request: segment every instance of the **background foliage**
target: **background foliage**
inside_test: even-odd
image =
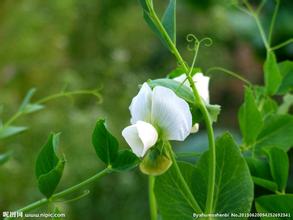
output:
[[[144,23],[141,9],[136,0],[127,1],[117,0],[90,0],[80,1],[74,0],[30,1],[2,0],[0,5],[0,103],[4,107],[0,118],[5,121],[17,109],[27,91],[33,87],[37,88],[35,99],[60,91],[66,85],[69,90],[100,87],[104,102],[99,105],[94,97],[86,96],[59,99],[50,103],[48,108],[40,112],[26,116],[16,122],[20,125],[30,125],[30,129],[15,138],[0,140],[0,153],[13,150],[13,158],[0,169],[0,212],[15,209],[39,198],[40,194],[37,190],[37,182],[34,177],[34,165],[37,153],[51,131],[62,131],[61,148],[66,155],[67,164],[59,188],[66,187],[94,173],[103,166],[97,159],[94,150],[91,146],[91,135],[97,117],[106,117],[111,131],[122,141],[121,131],[128,123],[129,117],[128,106],[132,97],[136,93],[138,84],[150,78],[158,78],[165,75],[174,68],[174,60]],[[214,42],[213,46],[200,51],[198,64],[205,70],[213,66],[222,66],[240,73],[256,84],[263,82],[262,67],[265,57],[265,51],[255,25],[251,18],[233,7],[230,1],[201,1],[183,0],[178,2],[178,27],[177,42],[185,57],[192,57],[186,49],[185,37],[187,33],[194,33],[200,37],[212,36]],[[136,171],[122,175],[116,174],[104,178],[89,188],[92,193],[81,200],[73,203],[60,205],[60,209],[65,212],[70,219],[149,219],[146,185],[146,177]],[[222,112],[216,126],[219,131],[228,128],[238,134],[240,130],[237,125],[237,108],[241,105],[244,89],[242,83],[234,79],[215,73],[210,87],[212,103],[222,103]],[[292,16],[293,3],[288,0],[284,0],[281,5],[273,40],[277,43],[282,42],[293,35]],[[186,141],[180,149],[190,147],[191,143],[196,142],[201,150],[206,149],[205,135],[203,129],[201,133]],[[279,61],[293,58],[293,44],[276,51]],[[268,23],[273,9],[273,1],[268,1],[264,9],[263,23]],[[293,192],[291,174],[287,192]],[[262,189],[257,189],[257,193],[262,194]],[[292,151],[288,153],[292,162]],[[159,1],[163,5],[168,1]]]

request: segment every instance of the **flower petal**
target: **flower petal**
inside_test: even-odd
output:
[[[199,93],[199,94],[206,104],[209,104],[210,100],[209,99],[209,82],[210,78],[206,76],[205,76],[201,73],[196,73],[192,78]]]
[[[122,132],[122,134],[126,141],[129,145],[134,153],[135,154],[139,157],[143,157],[149,148],[150,148],[156,144],[158,138],[158,134],[155,128],[150,124],[142,121],[138,121],[136,124],[126,127]]]
[[[152,114],[151,112],[152,120],[152,124],[159,127],[162,134],[166,139],[170,140],[174,140],[183,141],[189,134],[191,130],[192,122],[192,118],[190,110],[187,102],[180,98],[171,90],[164,87],[158,86],[153,89],[152,106]]]
[[[149,87],[147,83],[144,83],[141,88],[138,94],[132,100],[131,104],[129,108],[131,115],[131,123],[134,124],[138,121],[140,120],[149,122],[150,120],[151,103],[152,91],[150,87]]]

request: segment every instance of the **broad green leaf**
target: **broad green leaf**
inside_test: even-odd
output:
[[[283,77],[283,79],[280,86],[278,90],[278,94],[284,94],[288,92],[293,91],[293,61],[291,61],[287,60],[280,63],[278,65],[280,72]]]
[[[217,151],[217,160],[216,172],[214,213],[246,213],[250,211],[252,200],[253,202],[253,184],[248,167],[239,150],[232,138],[229,134],[225,134],[216,141]],[[166,173],[156,178],[155,188],[155,192],[158,204],[159,211],[164,219],[185,220],[191,220],[193,211],[192,209],[186,201],[184,193],[181,191],[181,187],[178,180],[178,176],[173,167],[166,172]],[[180,169],[195,198],[203,210],[205,207],[208,183],[209,163],[209,152],[205,152],[200,159],[196,167],[185,163],[180,163]]]
[[[293,132],[293,116],[291,115],[286,114],[282,115],[274,115],[269,117],[265,120],[263,128],[259,135],[258,135],[256,143],[256,149],[259,150],[262,148],[275,147],[277,147],[283,149],[284,151],[288,151],[293,145]]]
[[[275,220],[277,219],[288,220],[292,219],[293,213],[293,194],[287,194],[283,195],[270,195],[262,196],[256,199],[256,210],[260,213],[274,213],[272,214],[282,213],[287,214],[287,218],[286,216],[282,217],[263,217],[260,219],[267,220]],[[288,214],[292,216],[288,216],[288,215]]]
[[[238,147],[230,134],[226,133],[216,140],[216,146],[216,168],[215,195],[214,212],[219,213],[246,213],[250,211],[251,206],[253,199],[253,182],[247,164],[242,156]],[[193,189],[196,191],[195,195],[198,200],[202,202],[202,206],[203,208],[206,201],[207,189],[208,185],[207,178],[209,171],[208,169],[209,165],[209,152],[204,153],[197,166],[196,172],[194,173],[193,180]]]
[[[272,181],[257,177],[252,176],[253,182],[257,185],[272,191],[272,192],[276,192],[278,189],[278,187],[276,183]]]
[[[29,104],[32,97],[36,91],[36,90],[37,89],[33,88],[29,90],[25,96],[22,102],[22,103],[19,108],[19,111],[24,111],[24,110],[28,104]]]
[[[39,188],[40,192],[46,196],[48,198],[50,198],[54,192],[58,184],[59,183],[63,173],[65,162],[65,161],[63,157],[59,158],[58,157],[56,153],[58,145],[59,139],[59,134],[51,134],[47,142],[42,148],[38,155],[36,163],[36,168],[35,170]]]
[[[262,116],[260,112],[257,107],[253,93],[253,91],[248,87],[246,87],[245,92],[245,98],[244,102],[240,108],[239,110],[238,117],[240,127],[242,135],[243,135],[243,140],[245,144],[250,145],[254,143],[263,126],[263,121]]]
[[[271,174],[275,182],[277,183],[279,191],[281,192],[285,192],[286,187],[288,178],[289,168],[289,161],[287,153],[284,150],[274,147],[273,148],[267,149],[264,151],[266,152],[269,159]]]
[[[112,169],[118,171],[125,171],[130,170],[137,166],[139,162],[140,161],[138,157],[130,151],[128,150],[120,150],[118,154],[115,161],[114,161],[112,165]]]
[[[283,102],[279,107],[277,112],[279,113],[277,114],[284,114],[289,113],[290,108],[293,104],[293,94],[286,94],[283,98]]]
[[[193,220],[192,215],[194,211],[193,210],[186,201],[184,192],[181,189],[180,182],[177,174],[173,165],[167,172],[160,176],[156,177],[155,186],[155,193],[158,205],[159,212],[164,220],[172,219],[173,220]],[[190,164],[182,162],[178,163],[182,174],[186,182],[191,189],[191,183],[196,180],[192,180],[193,173],[195,168]]]
[[[27,130],[27,127],[22,127],[12,126],[9,126],[5,127],[0,127],[0,139],[2,139],[15,135],[24,131]]]
[[[268,51],[266,60],[264,64],[264,71],[265,77],[264,75],[265,81],[266,91],[268,95],[273,95],[277,92],[279,87],[282,80],[282,76],[279,70],[277,63],[276,57],[274,53],[273,52],[269,52]]]
[[[119,144],[115,137],[106,129],[105,124],[105,120],[98,120],[96,124],[96,126],[92,135],[92,143],[95,149],[97,155],[105,164],[110,165],[116,160],[118,153]]]
[[[169,0],[169,3],[166,9],[162,18],[162,23],[170,38],[176,46],[176,0]]]
[[[7,162],[10,158],[12,155],[12,151],[7,152],[2,154],[0,154],[0,166]]]
[[[176,94],[177,95],[185,100],[190,103],[194,103],[194,97],[192,91],[186,86],[181,83],[171,79],[161,78],[163,79],[149,80],[148,79],[148,83],[151,88],[153,88],[157,86],[162,86],[170,89],[174,91]]]

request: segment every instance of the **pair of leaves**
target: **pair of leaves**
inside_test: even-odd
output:
[[[230,134],[225,134],[217,140],[216,145],[217,149],[216,166],[216,170],[215,193],[213,209],[213,213],[246,213],[250,211],[251,205],[253,198],[253,185],[249,170],[245,161],[242,157],[240,152],[233,139]],[[159,211],[164,219],[185,220],[189,220],[193,219],[192,214],[194,211],[186,201],[177,180],[178,177],[173,166],[166,173],[156,178],[155,187],[155,192],[158,204]],[[205,152],[201,157],[198,163],[195,167],[187,163],[179,163],[181,171],[195,198],[203,210],[205,209],[208,182],[209,164],[209,152]]]
[[[148,80],[148,83],[151,88],[153,88],[157,86],[162,86],[170,89],[175,92],[175,94],[183,99],[188,102],[191,110],[193,120],[193,124],[194,123],[200,122],[203,118],[203,116],[197,105],[195,103],[195,99],[193,94],[190,88],[183,84],[177,81],[171,79],[163,78],[162,79],[150,80]],[[216,105],[205,104],[208,111],[213,122],[216,122],[222,106]]]
[[[245,91],[245,97],[244,102],[240,108],[238,113],[238,117],[240,128],[243,138],[243,140],[246,145],[250,145],[254,143],[263,126],[263,120],[261,112],[258,110],[254,95],[252,89],[246,86]]]
[[[38,183],[38,185],[40,192],[48,198],[52,196],[56,189],[59,183],[62,176],[65,164],[65,162],[64,157],[59,158],[57,155],[57,149],[59,142],[59,134],[51,134],[47,142],[42,148],[37,158],[35,171]]]
[[[284,193],[286,188],[288,178],[289,168],[289,160],[286,152],[280,148],[272,147],[273,148],[264,149],[265,153],[268,160],[255,158],[245,158],[249,166],[254,183],[273,192],[280,192]]]
[[[120,171],[127,170],[131,169],[137,165],[139,161],[135,154],[128,150],[120,150],[119,152],[119,146],[118,142],[114,136],[106,129],[105,124],[105,120],[98,120],[92,136],[92,143],[98,156],[107,166],[112,168],[113,170]]]
[[[23,100],[22,103],[19,108],[19,112],[26,114],[32,113],[40,110],[44,108],[44,106],[36,103],[30,103],[31,99],[36,91],[36,90],[37,89],[33,88],[29,90]]]
[[[176,46],[176,0],[169,0],[169,3],[165,11],[161,20],[162,25],[169,37]],[[150,0],[139,0],[140,3],[143,9],[144,18],[146,22],[153,32],[157,35],[164,45],[168,48],[168,43],[167,43],[164,35],[160,30],[157,23],[154,20],[153,16],[151,12],[153,6]]]

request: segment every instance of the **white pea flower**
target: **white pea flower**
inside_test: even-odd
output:
[[[205,103],[208,104],[210,103],[209,92],[209,82],[210,78],[206,76],[205,76],[201,73],[196,73],[192,78],[197,89],[199,93],[199,94]],[[172,79],[181,83],[184,81],[184,85],[190,87],[189,81],[187,79],[186,81],[186,76],[187,75],[183,74],[179,76]]]
[[[198,92],[203,101],[207,104],[211,103],[210,102],[209,93],[209,82],[210,78],[206,76],[199,72],[200,73],[196,73],[192,78]],[[186,76],[187,75],[183,74],[179,76],[172,79],[181,83],[184,82],[184,85],[190,87],[190,84],[188,80],[187,81]],[[191,133],[194,133],[198,132],[199,129],[199,125],[200,124],[196,123],[192,126]]]
[[[144,83],[141,88],[137,96],[133,98],[132,102],[129,108],[131,115],[131,125],[125,128],[122,132],[122,134],[134,153],[139,157],[143,157],[148,150],[156,144],[159,136],[163,139],[168,140],[172,140],[183,141],[190,133],[192,125],[192,116],[188,105],[186,101],[176,95],[171,89],[160,86],[157,86],[152,90],[147,83]]]

